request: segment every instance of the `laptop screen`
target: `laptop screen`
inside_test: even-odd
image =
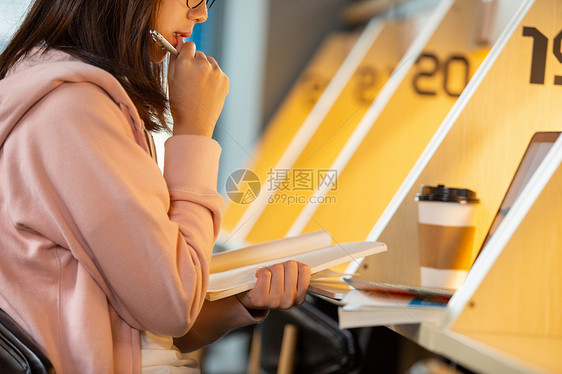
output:
[[[526,185],[561,133],[562,132],[536,132],[533,136],[525,152],[496,214],[491,224],[485,239],[481,247],[480,251],[482,250],[493,235],[517,198],[522,190]]]

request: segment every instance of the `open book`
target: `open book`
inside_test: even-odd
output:
[[[310,266],[312,275],[335,266],[357,260],[366,256],[386,251],[386,245],[382,243],[371,241],[343,243],[332,245],[331,236],[325,230],[268,242],[217,254],[212,257],[210,268],[210,280],[206,298],[212,301],[233,295],[253,288],[256,282],[255,273],[259,268],[291,260],[301,262]]]

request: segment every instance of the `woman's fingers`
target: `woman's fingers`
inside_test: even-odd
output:
[[[287,309],[304,302],[310,279],[310,269],[307,265],[293,261],[286,261],[288,262],[273,265],[259,270],[255,273],[257,278],[255,288],[242,294],[238,297],[242,304],[249,308]]]
[[[269,269],[266,268],[258,270],[256,286],[248,294],[252,303],[253,308],[258,308],[262,307],[267,308],[268,298],[271,292],[272,273]]]
[[[222,70],[219,65],[217,61],[212,57],[211,56],[207,56],[207,59],[213,70],[218,70],[222,72]]]
[[[295,261],[288,261],[283,264],[284,274],[283,273],[284,290],[281,302],[280,308],[287,309],[295,305],[298,295],[299,264]]]
[[[271,272],[271,288],[270,286],[271,301],[275,302],[274,306],[274,307],[278,308],[280,306],[275,304],[279,304],[280,301],[284,292],[284,264],[276,264],[268,267]]]
[[[197,50],[193,42],[184,42],[179,37],[177,47],[180,53],[177,57],[171,56],[168,74],[170,105],[171,110],[174,121],[174,134],[189,134],[211,136],[218,118],[222,110],[225,98],[229,90],[229,84],[228,79],[214,59]]]
[[[197,59],[203,60],[208,63],[207,56],[203,53],[205,52],[200,51],[196,51],[194,56],[196,60]]]
[[[302,304],[305,300],[308,288],[310,283],[311,277],[311,271],[310,267],[302,263],[298,263],[298,271],[297,292],[297,296],[296,305]]]
[[[176,49],[180,54],[181,55],[182,53],[187,56],[194,56],[196,51],[196,47],[195,43],[191,42],[184,42],[183,38],[179,37]]]

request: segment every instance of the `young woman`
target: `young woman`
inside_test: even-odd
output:
[[[210,138],[228,90],[228,81],[215,60],[196,50],[192,43],[183,43],[182,37],[190,36],[195,23],[204,22],[208,16],[205,1],[199,6],[183,0],[36,0],[16,34],[0,57],[0,250],[4,258],[0,263],[0,306],[34,337],[49,357],[58,373],[141,373],[141,334],[145,352],[169,344],[167,336],[182,337],[182,346],[191,351],[216,340],[229,330],[263,320],[269,308],[287,308],[303,302],[311,273],[305,265],[289,262],[259,270],[256,287],[247,293],[210,303],[204,301],[208,280],[208,262],[219,230],[222,198],[215,190],[220,146]],[[169,106],[173,120],[173,135],[167,142],[163,177],[149,152],[148,132],[168,128],[165,112]],[[149,29],[156,29],[179,50],[179,57],[171,57],[167,77],[162,76],[165,51],[158,48],[150,38]]]

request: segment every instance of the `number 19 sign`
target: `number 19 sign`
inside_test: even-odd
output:
[[[545,84],[546,58],[547,58],[549,39],[540,31],[534,27],[524,26],[522,33],[523,36],[532,38],[533,42],[530,78],[530,84]],[[559,62],[562,63],[562,30],[553,38],[553,43],[552,52]],[[558,75],[554,75],[554,85],[562,85],[562,76]]]

